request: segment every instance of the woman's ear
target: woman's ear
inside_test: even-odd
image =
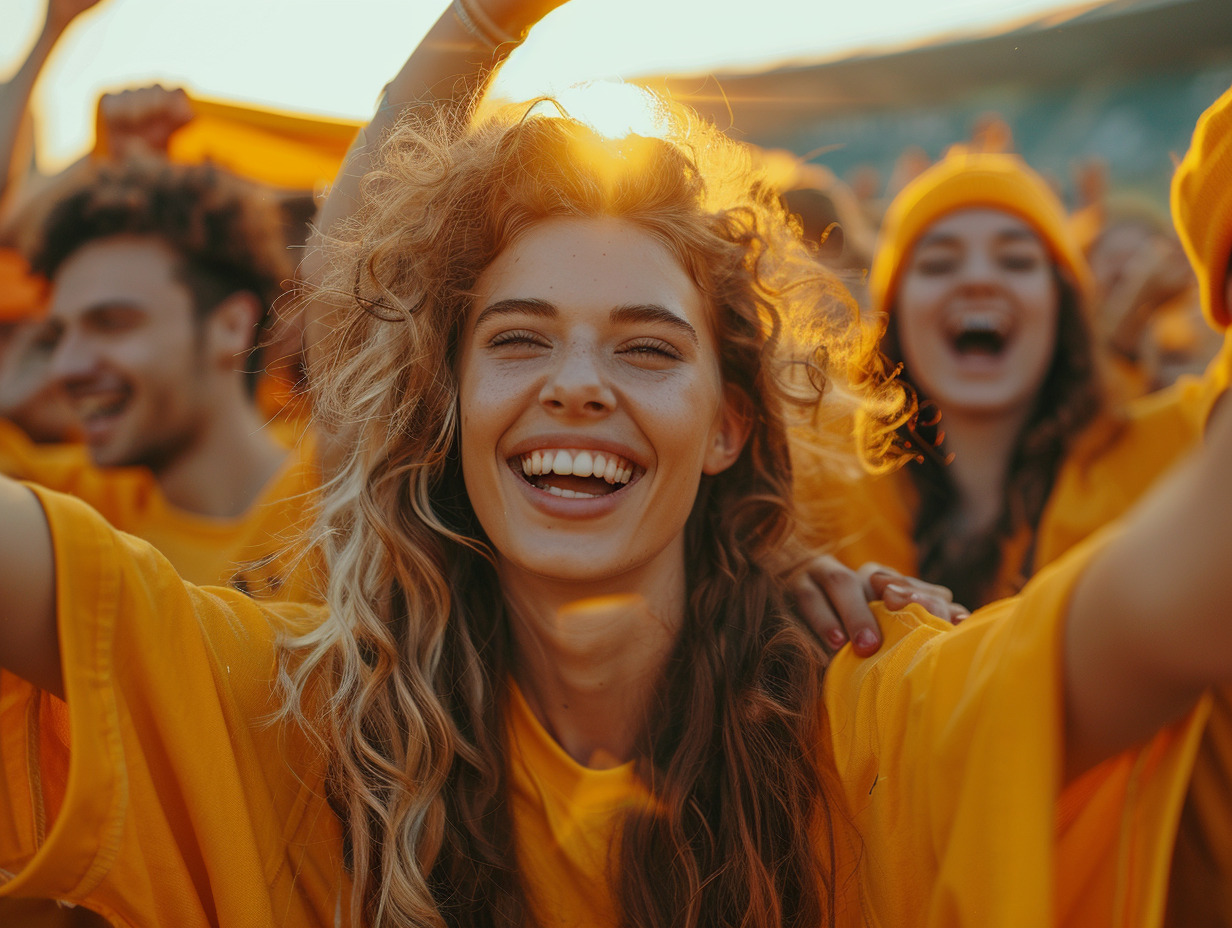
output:
[[[751,432],[753,421],[751,402],[741,390],[733,387],[725,387],[723,401],[712,428],[708,446],[703,462],[703,474],[716,475],[726,470],[739,458]]]

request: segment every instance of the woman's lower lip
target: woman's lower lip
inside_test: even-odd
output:
[[[600,496],[570,498],[557,496],[535,486],[524,479],[510,468],[510,476],[519,485],[520,490],[532,505],[546,514],[558,517],[580,519],[592,518],[606,514],[618,507],[625,492],[636,480],[618,490]]]

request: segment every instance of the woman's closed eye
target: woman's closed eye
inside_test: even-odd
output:
[[[914,271],[925,276],[938,276],[954,272],[960,264],[958,256],[947,252],[935,252],[917,257],[914,266]]]
[[[488,347],[492,349],[504,348],[533,350],[550,348],[551,344],[543,335],[531,330],[507,330],[499,333],[491,338],[488,342]]]
[[[1006,251],[999,256],[998,262],[1004,269],[1012,271],[1032,271],[1039,267],[1044,261],[1043,255],[1034,251]]]
[[[684,357],[682,353],[671,344],[660,339],[647,337],[633,340],[625,343],[618,349],[618,353],[627,358],[639,362],[660,362],[681,361]]]

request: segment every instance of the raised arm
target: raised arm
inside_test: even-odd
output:
[[[1228,461],[1232,459],[1232,405],[1224,404],[1212,417],[1205,447],[1182,466],[1133,513],[1123,533],[1094,558],[1075,588],[1067,621],[1065,651],[1068,774],[1074,775],[1107,757],[1146,738],[1158,729],[1184,715],[1206,687],[1232,682],[1232,485],[1228,478]]]
[[[311,286],[318,281],[328,259],[320,245],[322,236],[327,240],[359,207],[361,179],[372,168],[374,152],[384,136],[406,112],[422,106],[453,106],[470,108],[479,100],[496,67],[506,58],[538,21],[567,0],[453,0],[385,89],[374,117],[358,135],[341,166],[316,220],[318,247],[310,248],[300,267],[300,277]],[[310,377],[320,360],[318,346],[332,324],[332,308],[327,301],[309,299],[298,307],[294,317],[279,320],[281,326],[302,332],[301,339]],[[318,450],[327,468],[335,458],[340,439],[322,435]]]
[[[0,666],[57,695],[63,694],[58,637],[55,614],[54,563],[49,527],[41,506],[32,492],[13,480],[0,475]]]
[[[0,86],[0,201],[6,199],[18,167],[13,163],[18,145],[18,139],[34,85],[53,49],[71,22],[80,14],[98,4],[101,0],[49,0],[43,27],[30,54],[12,79]]]
[[[318,227],[326,234],[357,208],[360,180],[371,167],[373,152],[383,133],[389,130],[406,110],[425,105],[470,106],[479,98],[494,70],[522,40],[533,25],[566,0],[455,0],[444,12],[385,89],[376,114],[354,143],[341,167],[318,218]]]

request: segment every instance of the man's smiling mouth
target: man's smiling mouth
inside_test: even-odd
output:
[[[128,407],[132,398],[132,390],[118,386],[110,389],[99,389],[71,388],[67,391],[74,410],[80,420],[88,438],[108,428],[121,417]]]
[[[612,494],[622,489],[636,476],[639,469],[633,462],[610,452],[555,448],[533,450],[510,459],[510,466],[534,487],[556,496],[567,498],[595,498]]]

